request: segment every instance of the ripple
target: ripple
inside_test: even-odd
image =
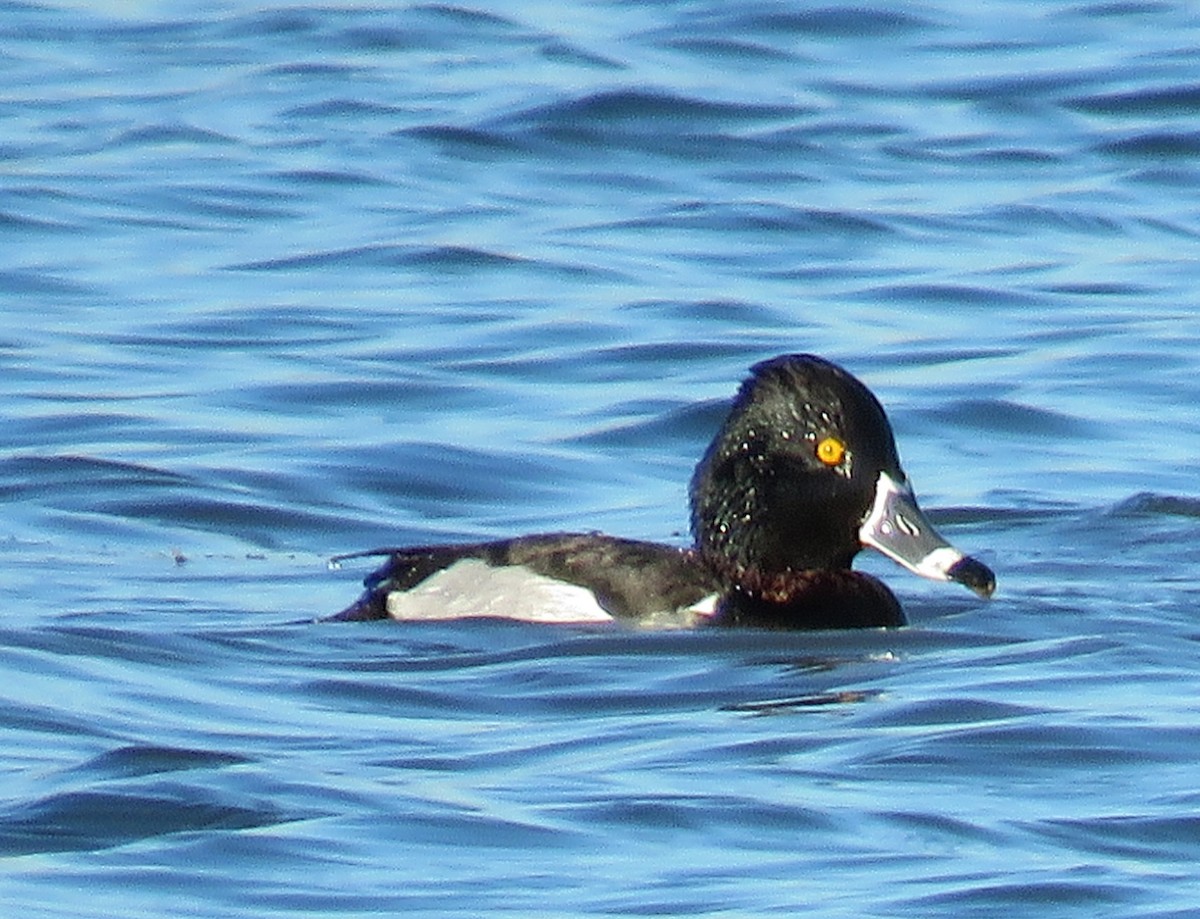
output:
[[[235,350],[240,353],[256,352],[264,354],[277,353],[281,347],[313,347],[344,342],[355,342],[370,337],[357,322],[330,315],[327,311],[296,305],[261,304],[219,308],[154,325],[146,324],[134,333],[104,335],[104,340],[116,346],[134,346],[139,348]],[[278,395],[284,395],[286,390],[282,388]]]
[[[832,6],[823,8],[794,11],[738,13],[728,25],[768,35],[809,35],[834,38],[854,36],[859,37],[880,37],[927,29],[934,25],[933,20],[880,7],[863,6],[859,7]]]
[[[41,493],[71,485],[94,490],[128,487],[140,488],[185,485],[192,481],[189,477],[155,466],[80,455],[41,456],[29,455],[0,459],[0,483],[9,482],[5,489],[10,495],[24,492]],[[106,427],[111,422],[101,417],[97,422]],[[62,418],[55,418],[54,425],[61,423]],[[87,421],[96,422],[97,418],[89,417]]]
[[[756,138],[736,133],[744,128],[794,119],[808,110],[800,106],[726,102],[644,90],[623,89],[598,92],[528,108],[475,127],[479,131],[498,132],[511,142],[530,148],[543,145],[606,148],[628,148],[658,155],[678,156],[690,161],[701,147],[707,159],[736,159],[740,153],[751,156],[753,150],[761,154],[762,146]]]
[[[868,289],[870,298],[888,301],[935,302],[977,307],[1006,305],[1024,305],[1043,302],[1043,297],[1002,287],[983,287],[949,284],[891,284]]]
[[[1056,102],[1066,92],[1092,82],[1098,74],[1084,70],[1074,71],[1053,69],[1043,73],[1024,73],[972,78],[936,84],[925,89],[931,96],[995,105],[1005,102],[1026,107],[1034,100],[1047,99]]]
[[[1069,108],[1094,114],[1121,116],[1131,116],[1193,114],[1200,112],[1200,84],[1159,88],[1145,88],[1126,92],[1081,96],[1066,100],[1063,104]]]
[[[108,496],[89,502],[89,510],[110,516],[145,523],[161,524],[170,527],[230,534],[260,547],[278,547],[293,539],[282,534],[331,532],[341,520],[344,514],[323,512],[314,508],[301,508],[285,506],[266,500],[250,500],[175,491],[161,496],[140,494],[122,497]]]
[[[949,915],[960,916],[965,912],[982,911],[1085,909],[1108,909],[1119,906],[1130,906],[1139,899],[1138,891],[1130,886],[1100,883],[1089,879],[1046,880],[1026,876],[1018,881],[1009,882],[998,880],[994,883],[956,884],[959,889],[913,899],[906,902],[905,906],[926,910],[948,908],[953,911]]]
[[[571,463],[548,456],[514,454],[498,450],[480,450],[437,443],[408,443],[354,448],[351,468],[354,487],[404,504],[408,508],[428,506],[432,509],[451,501],[456,506],[471,503],[486,506],[519,506],[538,498],[549,499],[569,491],[574,476]],[[318,465],[312,470],[319,475],[344,477],[343,463],[334,466]]]
[[[99,850],[171,834],[209,830],[242,830],[276,825],[288,819],[270,806],[251,807],[204,800],[198,789],[190,789],[186,796],[90,791],[63,792],[0,812],[0,851],[8,855]]]
[[[722,102],[643,90],[622,89],[594,93],[563,101],[530,108],[499,120],[500,125],[523,124],[552,129],[557,126],[577,126],[581,124],[616,126],[638,126],[657,131],[661,129],[664,119],[676,125],[708,126],[729,122],[754,122],[791,118],[808,110],[794,105],[774,105]]]
[[[594,52],[559,39],[551,39],[542,46],[540,53],[547,60],[609,71],[619,71],[627,69],[627,65],[618,60]]]
[[[11,232],[23,234],[30,233],[74,233],[85,232],[85,228],[81,225],[76,225],[48,220],[0,210],[0,233]]]
[[[529,43],[535,37],[514,21],[492,13],[444,4],[422,4],[407,8],[396,25],[390,24],[390,19],[360,22],[365,17],[357,16],[330,35],[330,40],[340,47],[372,54],[427,51],[442,51],[464,46],[473,47],[481,41],[497,45]]]
[[[1106,436],[1106,431],[1087,420],[1050,409],[1031,406],[1003,399],[966,399],[954,401],[942,408],[919,410],[919,415],[978,430],[1028,437],[1081,438],[1098,438]]]
[[[740,39],[699,36],[692,38],[683,38],[665,36],[659,39],[662,46],[705,57],[751,64],[762,62],[773,63],[795,61],[798,56],[792,53],[763,44]]]
[[[102,754],[79,767],[79,772],[92,777],[111,778],[126,778],[202,769],[217,768],[251,762],[248,758],[234,754],[214,751],[154,746],[135,745],[121,747]]]
[[[1123,157],[1152,159],[1153,160],[1189,159],[1200,155],[1200,132],[1180,131],[1147,131],[1099,144],[1094,148],[1100,152]]]
[[[125,131],[109,142],[108,146],[116,148],[155,146],[171,144],[204,145],[231,145],[236,142],[233,137],[216,131],[184,124],[158,124],[139,127]]]
[[[475,154],[482,152],[497,154],[504,154],[530,150],[529,146],[510,136],[498,131],[477,127],[462,127],[450,125],[428,125],[402,129],[396,133],[401,136],[408,136],[437,144],[448,151]]]
[[[729,404],[725,399],[708,402],[674,406],[643,420],[617,425],[609,425],[596,430],[566,438],[561,442],[568,443],[601,445],[607,447],[631,448],[650,445],[660,450],[665,442],[678,441],[690,446],[708,440],[719,426],[728,412]],[[606,416],[640,412],[641,406],[630,405],[606,408]]]
[[[941,698],[925,700],[888,707],[887,711],[860,717],[858,724],[878,724],[893,727],[906,726],[959,725],[1009,722],[1044,713],[1045,709],[967,697],[948,696]]]
[[[1109,510],[1112,517],[1123,518],[1156,517],[1179,517],[1200,518],[1200,498],[1188,496],[1167,495],[1148,492],[1142,492],[1120,501]]]
[[[284,110],[281,114],[287,117],[324,119],[337,118],[371,118],[404,114],[406,110],[402,107],[362,101],[357,99],[336,98],[310,103]]]
[[[790,234],[802,233],[826,237],[831,235],[852,236],[880,235],[894,232],[894,228],[882,219],[848,212],[811,208],[739,203],[691,203],[677,206],[663,214],[624,221],[610,226],[630,230],[661,230],[665,229]]]
[[[74,298],[95,297],[101,293],[97,287],[56,276],[47,272],[17,271],[0,271],[0,292],[15,295],[48,295]]]
[[[234,39],[258,36],[272,36],[282,38],[292,38],[320,32],[322,19],[314,13],[300,9],[257,11],[251,14],[233,17],[222,25],[221,33],[226,37]]]
[[[1054,840],[1070,849],[1097,855],[1116,856],[1157,864],[1194,863],[1200,855],[1200,817],[1185,814],[1167,816],[1125,815],[1037,822],[1023,824],[1030,831]]]
[[[379,269],[416,268],[437,272],[471,272],[483,269],[517,269],[577,276],[611,277],[613,273],[584,265],[550,262],[468,246],[454,245],[431,246],[379,244],[240,263],[223,266],[223,270],[259,272],[309,270],[321,270],[329,267],[350,268],[370,267]]]
[[[1160,731],[1155,751],[1149,752],[1139,743],[1136,750],[1126,743],[1138,729],[1037,723],[1037,718],[1027,723],[1012,724],[1002,721],[981,727],[971,727],[896,745],[862,757],[862,765],[900,769],[952,768],[965,774],[987,775],[990,771],[989,763],[1002,756],[1006,769],[1030,776],[1068,766],[1081,770],[1094,769],[1109,772],[1130,768],[1141,769],[1152,763],[1169,764],[1186,760],[1186,745],[1195,739],[1195,731]]]

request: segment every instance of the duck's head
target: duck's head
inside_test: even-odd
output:
[[[837,365],[812,355],[785,355],[757,364],[739,392],[727,419],[698,465],[691,483],[692,527],[700,555],[731,586],[748,597],[786,605],[806,583],[801,573],[846,570],[862,547],[874,548],[916,573],[932,579],[956,581],[987,598],[995,588],[994,574],[985,565],[953,548],[921,513],[898,459],[892,430],[880,403],[862,383]]]

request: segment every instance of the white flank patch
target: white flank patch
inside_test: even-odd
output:
[[[714,594],[703,598],[690,606],[682,609],[664,610],[636,617],[636,625],[640,628],[650,630],[670,630],[695,628],[703,625],[715,615],[720,595]]]
[[[555,623],[591,623],[612,621],[613,617],[601,608],[589,590],[544,576],[520,566],[494,567],[479,559],[464,559],[431,576],[408,591],[394,591],[387,596],[387,611],[390,617],[399,620],[446,620],[477,617],[502,618],[521,621]]]

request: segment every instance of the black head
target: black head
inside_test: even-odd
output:
[[[985,596],[995,586],[988,568],[952,549],[934,530],[918,509],[900,465],[891,428],[881,404],[861,382],[840,367],[813,355],[784,355],[755,365],[739,391],[727,419],[697,467],[691,483],[692,528],[701,557],[732,586],[746,595],[787,604],[806,583],[797,572],[847,569],[863,545],[871,545],[923,576],[961,581]]]
[[[810,355],[785,355],[754,365],[751,377],[743,383],[727,419],[697,467],[691,485],[692,529],[702,555],[740,584],[767,582],[791,571],[847,568],[861,547],[858,530],[871,508],[881,470],[903,481],[891,429],[879,401],[858,380],[829,361]]]

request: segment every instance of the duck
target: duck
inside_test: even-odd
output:
[[[862,549],[876,550],[918,576],[961,584],[986,600],[995,591],[995,575],[987,565],[951,546],[922,512],[899,459],[893,431],[881,403],[861,381],[833,361],[811,354],[784,354],[755,364],[738,390],[728,414],[696,466],[689,487],[692,545],[676,546],[591,532],[557,532],[459,544],[380,548],[338,556],[333,561],[383,556],[384,562],[365,578],[362,596],[329,620],[438,620],[483,617],[580,624],[621,622],[645,625],[720,626],[797,630],[901,627],[908,622],[897,597],[882,580],[851,565]]]

